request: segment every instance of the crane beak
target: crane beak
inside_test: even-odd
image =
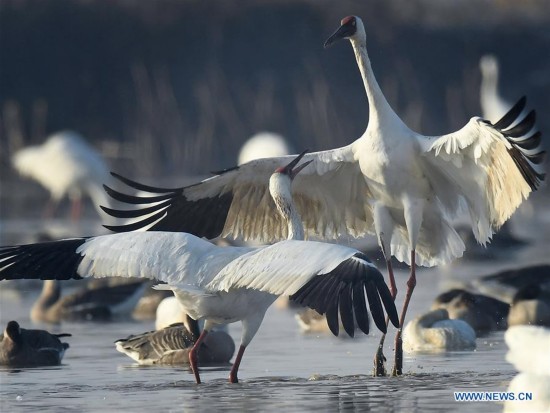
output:
[[[350,26],[346,24],[341,26],[326,40],[324,44],[324,48],[327,48],[339,40],[343,39],[348,38],[354,34],[355,28]]]
[[[293,180],[297,174],[308,165],[313,162],[313,158],[312,160],[310,160],[291,170],[290,175]]]
[[[312,162],[313,160],[308,161],[297,167],[296,166],[298,163],[308,151],[309,150],[305,150],[299,155],[291,162],[287,165],[284,169],[289,175],[292,179],[306,166]]]

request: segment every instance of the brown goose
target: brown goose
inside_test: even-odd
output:
[[[536,325],[550,327],[550,291],[544,289],[538,284],[530,284],[520,289],[514,297],[508,316],[508,326],[523,325]]]
[[[110,320],[114,316],[124,314],[130,314],[145,290],[147,284],[142,281],[111,286],[104,286],[96,288],[86,288],[61,298],[61,286],[57,280],[45,280],[41,294],[31,309],[31,320],[35,322],[42,322],[57,323],[61,321],[91,320],[98,321]]]
[[[166,364],[175,365],[189,365],[189,353],[199,336],[199,331],[192,332],[182,323],[176,323],[159,330],[152,331],[137,335],[133,335],[115,342],[117,350],[133,359],[141,365]],[[235,352],[235,344],[232,338],[225,331],[212,331],[206,336],[199,349],[198,356],[199,365],[218,364],[228,364]]]
[[[65,350],[69,348],[69,344],[60,342],[59,338],[71,336],[71,334],[52,334],[44,330],[30,330],[21,328],[16,321],[10,321],[7,326],[4,332],[0,337],[0,365],[15,367],[30,367],[59,365],[63,357]]]

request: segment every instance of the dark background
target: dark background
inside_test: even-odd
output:
[[[0,1],[0,170],[6,178],[14,174],[9,165],[10,153],[22,146],[42,142],[48,134],[63,129],[75,129],[100,148],[115,170],[137,178],[198,174],[234,165],[240,146],[254,133],[266,129],[283,134],[296,149],[320,150],[348,144],[362,134],[368,121],[367,101],[349,42],[342,42],[325,51],[322,43],[339,25],[340,18],[350,14],[360,15],[366,25],[368,49],[378,81],[392,106],[410,127],[425,134],[441,134],[461,127],[471,116],[480,115],[478,58],[489,51],[498,57],[501,65],[501,93],[512,101],[526,94],[538,112],[540,128],[550,134],[550,8],[547,1],[483,0],[400,0],[338,1],[308,0],[224,1],[202,0],[81,0]]]

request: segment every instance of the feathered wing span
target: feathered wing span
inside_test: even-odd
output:
[[[363,254],[351,248],[325,243],[288,240],[247,254],[231,262],[207,285],[206,289],[227,291],[234,288],[250,288],[278,295],[289,295],[292,300],[316,310],[321,314],[327,314],[327,321],[334,335],[338,335],[338,313],[347,333],[353,337],[355,321],[361,330],[367,334],[369,330],[367,299],[375,323],[381,331],[386,332],[384,308],[394,325],[398,326],[398,315],[390,293],[381,273]]]
[[[116,218],[132,218],[137,220],[129,224],[105,227],[114,231],[130,231],[144,228],[160,231],[180,231],[211,238],[221,235],[247,240],[252,239],[268,242],[278,241],[287,237],[287,226],[277,212],[268,188],[269,178],[275,169],[289,163],[295,156],[260,159],[220,172],[215,176],[192,186],[165,190],[140,184],[121,177],[117,177],[132,188],[150,192],[152,197],[135,197],[106,188],[110,196],[126,204],[141,205],[138,209],[124,211],[104,208],[107,213]],[[359,236],[368,233],[373,226],[372,211],[365,199],[370,193],[353,154],[352,145],[343,148],[306,154],[302,161],[313,160],[312,164],[305,169],[295,178],[292,189],[294,200],[308,235],[333,238],[343,235]]]
[[[176,233],[143,232],[114,234],[89,238],[72,239],[9,247],[0,247],[0,279],[64,279],[90,277],[111,277],[116,276],[155,279],[183,288],[188,283],[198,287],[209,282],[211,277],[228,263],[237,257],[248,252],[251,248],[220,248],[208,242],[188,234]]]
[[[452,217],[458,212],[460,199],[458,194],[463,194],[470,216],[475,237],[481,243],[486,243],[528,195],[539,187],[545,176],[542,172],[542,164],[545,153],[541,147],[541,133],[534,131],[535,114],[533,110],[518,123],[516,121],[525,106],[525,98],[522,98],[501,120],[494,125],[480,118],[472,118],[465,127],[456,132],[438,137],[427,138],[417,135],[423,154],[423,165],[442,205]]]

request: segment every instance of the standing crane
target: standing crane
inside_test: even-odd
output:
[[[90,197],[97,211],[101,213],[100,205],[109,205],[109,200],[101,186],[111,181],[107,165],[101,155],[84,140],[82,136],[75,132],[69,131],[64,131],[51,135],[42,145],[30,146],[17,151],[12,158],[13,167],[22,175],[29,177],[37,181],[50,192],[51,197],[44,214],[47,218],[53,216],[60,201],[67,196],[71,199],[71,217],[74,221],[80,218],[82,206],[82,198],[85,194]]]
[[[311,153],[303,157],[313,164],[297,178],[293,185],[293,195],[307,234],[324,238],[375,234],[386,259],[392,296],[398,294],[390,260],[392,256],[410,265],[411,269],[396,341],[394,375],[402,374],[402,348],[401,331],[410,298],[416,284],[415,265],[432,266],[444,264],[462,255],[465,245],[451,224],[466,205],[474,237],[481,244],[486,244],[531,192],[537,189],[545,177],[542,168],[545,153],[541,148],[541,132],[532,132],[536,118],[534,110],[516,123],[527,102],[525,98],[520,99],[503,118],[494,124],[475,116],[460,130],[442,136],[423,136],[409,129],[389,105],[376,80],[366,48],[366,33],[361,18],[349,15],[341,21],[341,27],[325,42],[326,47],[340,39],[350,40],[369,101],[369,119],[367,128],[361,137],[346,147]],[[184,231],[209,238],[220,236],[275,241],[286,237],[286,227],[280,223],[280,217],[273,213],[275,206],[268,195],[269,177],[272,171],[289,161],[288,156],[257,160],[219,172],[212,177],[194,185],[169,189],[143,185],[115,174],[123,182],[133,188],[150,192],[151,197],[135,197],[105,188],[112,197],[125,203],[145,206],[127,210],[104,209],[111,217],[139,219],[128,224],[105,226],[114,231],[130,231],[143,228],[158,231]],[[376,363],[379,367],[383,356],[379,353]]]
[[[497,58],[493,55],[485,55],[481,57],[479,62],[481,74],[482,75],[480,89],[480,104],[483,117],[491,122],[496,122],[512,108],[513,102],[509,101],[502,97],[499,88],[499,64]],[[517,118],[520,119],[528,113],[525,111]]]
[[[236,383],[239,366],[245,350],[258,330],[268,307],[281,295],[289,295],[291,300],[327,315],[327,323],[336,336],[339,331],[339,316],[347,333],[353,337],[356,324],[365,334],[369,333],[368,302],[374,323],[381,331],[385,332],[384,309],[395,326],[399,324],[397,312],[389,290],[382,275],[363,253],[344,246],[303,240],[304,231],[291,194],[291,184],[294,178],[309,162],[296,166],[305,152],[287,165],[276,169],[270,179],[270,193],[277,212],[286,225],[289,239],[269,246],[255,247],[220,247],[189,234],[168,232],[132,232],[0,248],[0,279],[40,278],[45,279],[77,279],[85,277],[109,277],[116,276],[159,279],[167,283],[161,287],[172,290],[187,314],[195,320],[205,320],[204,328],[189,354],[190,362],[197,384],[201,381],[197,363],[197,351],[209,331],[216,325],[241,321],[243,326],[240,346],[229,377],[230,382]]]

